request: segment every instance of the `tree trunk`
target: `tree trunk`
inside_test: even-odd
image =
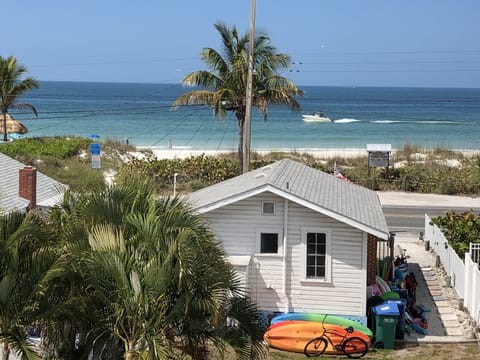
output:
[[[136,360],[139,358],[137,350],[135,348],[135,342],[132,341],[127,344],[126,343],[125,360]]]
[[[6,115],[6,113],[4,112],[2,112],[3,122],[3,141],[6,142],[7,140],[7,126],[6,128],[7,123],[6,118],[7,120]]]
[[[238,122],[238,150],[239,166],[240,174],[243,174],[243,156],[244,134],[245,112],[243,111],[238,111],[236,114]]]

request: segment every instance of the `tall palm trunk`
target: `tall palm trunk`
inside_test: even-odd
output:
[[[243,145],[244,129],[243,122],[241,125],[239,121],[238,134],[238,151],[239,165],[239,169],[241,175],[243,172]]]
[[[236,115],[238,123],[238,150],[239,166],[240,174],[244,173],[243,172],[243,159],[244,153],[243,155],[244,135],[245,113],[245,109],[246,108],[242,107],[237,110],[236,111]]]
[[[6,112],[3,112],[2,110],[3,132],[3,141],[6,142],[7,140],[7,126],[6,128],[7,123]]]

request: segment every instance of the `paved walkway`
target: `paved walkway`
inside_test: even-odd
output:
[[[447,286],[445,274],[441,268],[436,267],[436,255],[431,251],[427,251],[423,241],[419,239],[419,233],[397,232],[395,244],[405,250],[408,257],[408,270],[414,272],[417,281],[416,296],[416,303],[425,305],[433,309],[427,316],[429,326],[428,335],[415,334],[411,335],[406,334],[405,341],[428,342],[459,342],[472,340],[472,330],[469,326],[468,316],[464,312],[459,310],[459,302],[455,290],[451,287]],[[453,207],[480,208],[480,197],[455,196],[398,192],[377,192],[382,205],[393,205],[415,207],[440,207],[446,210]]]
[[[428,335],[423,335],[415,333],[411,335],[406,334],[405,341],[431,342],[461,342],[471,339],[469,332],[471,333],[467,326],[466,316],[463,312],[459,310],[459,305],[455,290],[447,286],[445,276],[440,268],[435,267],[435,255],[430,251],[426,251],[423,241],[419,239],[418,234],[404,233],[397,233],[395,244],[406,251],[409,272],[414,272],[417,281],[416,294],[416,303],[419,305],[425,305],[431,308],[431,312],[427,314],[428,326]]]

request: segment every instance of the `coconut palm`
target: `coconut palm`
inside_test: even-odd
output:
[[[199,70],[186,75],[183,80],[183,84],[187,86],[197,86],[201,88],[181,95],[173,104],[175,106],[200,104],[209,106],[213,108],[215,116],[224,118],[229,110],[235,114],[238,124],[238,152],[240,167],[242,171],[243,153],[243,143],[246,106],[245,100],[247,83],[248,55],[249,40],[247,34],[240,36],[235,26],[231,27],[221,23],[214,24],[222,39],[222,50],[218,51],[212,48],[204,48],[200,57],[211,70]],[[299,110],[300,106],[295,97],[303,95],[302,91],[297,88],[293,82],[280,74],[291,65],[290,57],[286,54],[278,53],[267,36],[257,36],[254,43],[254,70],[252,86],[253,91],[252,103],[260,112],[266,122],[269,104],[282,104],[287,105],[293,110]]]
[[[26,92],[39,87],[39,83],[34,79],[30,77],[20,80],[27,73],[27,69],[23,66],[17,63],[16,57],[12,56],[6,58],[0,57],[0,96],[1,102],[0,107],[3,123],[3,141],[7,141],[7,115],[10,108],[22,108],[32,110],[37,117],[38,115],[37,110],[32,104],[17,102],[18,98]]]

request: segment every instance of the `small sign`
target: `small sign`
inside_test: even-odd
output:
[[[99,155],[92,155],[91,160],[91,165],[92,169],[101,169],[101,156]]]
[[[91,151],[91,154],[94,155],[100,155],[100,144],[98,143],[91,143],[90,147]]]
[[[100,144],[98,143],[93,143],[90,145],[91,155],[91,165],[92,169],[100,169],[101,167],[101,155]]]
[[[369,166],[376,167],[388,167],[389,165],[389,152],[373,151],[372,151],[368,153],[369,158],[368,159]]]
[[[92,155],[92,169],[101,169],[102,167],[102,162],[100,158],[100,155]]]
[[[368,160],[368,167],[389,167],[389,155],[392,149],[391,144],[367,144]]]

